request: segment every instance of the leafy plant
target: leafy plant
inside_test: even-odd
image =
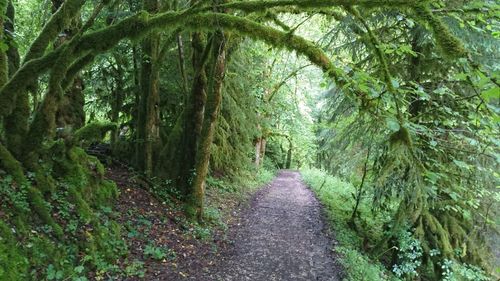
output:
[[[136,276],[142,278],[145,276],[144,262],[138,261],[139,260],[134,260],[133,262],[126,266],[125,270],[125,274],[127,277],[131,277]]]
[[[148,257],[152,258],[156,260],[160,260],[167,259],[172,260],[176,258],[176,254],[175,251],[166,247],[158,247],[152,244],[147,244],[144,250],[144,255]]]
[[[0,177],[0,198],[3,198],[0,202],[2,207],[7,210],[12,207],[17,209],[22,212],[23,211],[29,211],[29,205],[27,199],[27,191],[25,185],[20,185],[14,182],[11,176],[8,175],[4,177]]]
[[[47,281],[48,280],[61,280],[63,279],[64,275],[63,271],[56,269],[53,264],[49,264],[46,270]]]
[[[443,277],[443,281],[486,281],[493,280],[487,276],[483,270],[475,266],[467,264],[463,264],[458,262],[447,259],[442,260]]]
[[[211,231],[209,227],[205,227],[197,224],[195,224],[192,232],[195,238],[196,237],[197,239],[206,240],[212,237]]]
[[[412,278],[418,276],[417,270],[421,263],[421,259],[423,252],[419,240],[413,237],[411,232],[406,230],[402,230],[397,237],[399,242],[398,255],[398,264],[394,264],[392,271],[399,277],[403,277]]]

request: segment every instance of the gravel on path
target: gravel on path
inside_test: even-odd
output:
[[[299,172],[284,170],[278,174],[269,187],[258,193],[254,199],[251,207],[242,215],[241,225],[234,230],[232,237],[233,245],[210,273],[203,280],[240,281],[249,280],[256,281],[277,281],[312,280],[331,281],[341,280],[341,267],[336,260],[335,255],[332,251],[333,240],[327,235],[320,204],[313,194],[302,181]]]

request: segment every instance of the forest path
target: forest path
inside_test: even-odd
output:
[[[322,219],[320,204],[311,192],[302,181],[299,173],[294,171],[281,171],[269,186],[256,195],[250,208],[243,214],[241,225],[235,229],[231,238],[234,246],[225,254],[223,260],[218,262],[219,266],[206,278],[211,280],[236,281],[250,280],[259,281],[285,280],[289,281],[298,280],[340,280],[340,267],[335,261],[331,248],[332,241],[324,231],[325,226]]]

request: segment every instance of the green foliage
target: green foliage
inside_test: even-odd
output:
[[[396,267],[392,264],[386,265],[406,278],[405,273],[417,275],[424,279],[437,280],[442,277],[441,259],[471,263],[492,272],[487,247],[484,243],[487,231],[495,232],[496,226],[487,218],[488,208],[496,199],[485,199],[484,194],[493,194],[499,181],[494,171],[497,167],[498,131],[494,124],[498,111],[496,104],[479,97],[483,92],[486,96],[493,95],[496,82],[496,67],[486,62],[483,70],[471,56],[479,50],[491,56],[499,46],[491,40],[488,29],[498,25],[498,21],[488,12],[489,4],[478,1],[454,11],[452,3],[444,2],[418,5],[408,9],[417,20],[403,16],[401,25],[389,19],[389,14],[377,16],[361,13],[356,17],[345,17],[331,30],[332,34],[342,34],[347,38],[333,41],[346,44],[333,52],[345,51],[344,59],[352,59],[352,77],[361,84],[356,88],[362,91],[354,94],[351,81],[345,85],[333,84],[324,96],[325,105],[318,110],[317,134],[319,149],[317,165],[359,186],[363,176],[365,186],[352,196],[361,199],[361,208],[367,199],[373,202],[371,208],[378,212],[386,210],[390,219],[378,222],[384,225],[383,236],[376,239],[371,251],[384,260],[384,253],[402,245],[415,245],[409,250],[394,256]],[[384,52],[392,78],[388,84],[386,74],[376,70],[385,68],[383,60],[374,61],[365,52],[367,36],[372,28],[378,28],[377,39],[384,44],[378,48]],[[357,230],[372,215],[361,212],[352,216]],[[471,29],[458,28],[458,24],[479,18],[483,19]],[[391,47],[396,34],[406,34],[405,39]],[[482,10],[489,14],[483,16],[463,11]],[[413,239],[401,234],[401,229],[408,229]],[[361,37],[353,41],[350,35],[353,31]],[[474,225],[484,225],[483,231],[477,231]],[[357,19],[363,26],[362,30],[352,19]],[[435,12],[441,9],[453,11],[449,13]],[[434,250],[440,251],[439,257],[432,254]],[[437,79],[444,83],[433,84]],[[422,256],[416,260],[417,253]]]
[[[29,261],[26,256],[26,253],[22,250],[16,245],[16,239],[12,230],[1,218],[0,221],[0,278],[4,280],[24,280],[28,279]]]
[[[301,173],[305,182],[315,193],[327,211],[328,219],[330,225],[339,243],[335,250],[341,254],[341,262],[345,268],[348,280],[399,280],[394,276],[372,257],[363,252],[363,244],[373,242],[380,238],[381,231],[380,227],[384,222],[386,214],[382,213],[375,213],[371,212],[369,202],[365,200],[361,203],[360,210],[363,214],[363,227],[357,231],[353,230],[349,225],[350,215],[355,203],[352,196],[356,189],[350,184],[316,169],[303,169]]]
[[[422,252],[422,248],[418,239],[412,237],[412,233],[408,231],[403,229],[399,234],[397,238],[399,242],[398,253],[398,259],[399,263],[394,265],[392,270],[396,276],[401,277],[405,277],[410,279],[418,276],[418,268],[421,264]]]
[[[228,184],[227,180],[214,178],[214,177],[209,176],[206,180],[207,187],[211,188],[215,188],[220,190],[230,192],[234,192],[235,190],[235,186]]]
[[[418,18],[429,24],[441,50],[448,57],[452,59],[457,59],[466,56],[466,51],[461,41],[453,35],[440,19],[434,15],[429,7],[425,6],[418,6],[414,8]]]
[[[12,208],[16,210],[21,213],[25,213],[29,211],[29,205],[27,196],[28,194],[27,187],[23,185],[20,185],[14,182],[11,176],[7,176],[4,178],[0,179],[0,197],[3,198],[1,202],[3,209],[8,210]]]
[[[371,259],[361,252],[350,247],[336,246],[336,251],[342,255],[341,263],[343,266],[347,274],[347,280],[358,281],[384,281],[389,280],[394,281],[401,280],[390,275],[382,265],[376,263]]]
[[[215,225],[221,225],[223,224],[221,220],[221,214],[219,209],[212,207],[208,207],[204,212],[204,220]]]
[[[86,155],[82,149],[76,147],[66,148],[64,142],[60,141],[49,144],[41,154],[40,165],[34,174],[27,174],[33,179],[33,183],[28,182],[24,185],[18,185],[9,177],[2,178],[1,192],[5,196],[1,208],[6,222],[2,222],[8,232],[2,234],[6,241],[16,244],[0,258],[2,266],[2,275],[10,276],[9,280],[25,280],[38,279],[59,280],[70,278],[77,280],[85,280],[84,273],[79,266],[85,262],[85,267],[95,267],[101,270],[110,270],[110,264],[126,252],[126,246],[121,239],[120,226],[111,220],[108,215],[100,212],[100,207],[104,206],[117,195],[116,185],[103,179],[103,171],[102,166],[97,159]],[[42,184],[55,185],[50,188],[42,188]],[[45,267],[46,271],[31,270]]]
[[[211,238],[212,237],[212,233],[210,228],[202,225],[196,224],[195,224],[192,229],[192,235],[196,238],[202,240],[207,240]]]
[[[145,273],[144,266],[144,262],[143,262],[135,260],[133,262],[128,265],[125,269],[125,274],[127,277],[131,277],[136,276],[142,278],[144,277]]]
[[[491,280],[491,278],[485,274],[483,270],[477,267],[472,265],[464,264],[454,261],[446,259],[442,261],[443,275],[443,281],[464,281],[468,280],[473,281],[471,280],[486,281]]]
[[[164,247],[158,247],[152,244],[148,244],[144,249],[144,255],[148,257],[152,258],[156,260],[165,260],[163,259],[174,260],[176,257],[176,253],[171,249]]]

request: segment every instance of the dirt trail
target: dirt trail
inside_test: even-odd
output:
[[[265,189],[256,196],[251,207],[242,217],[241,226],[237,228],[231,238],[234,242],[233,246],[220,262],[214,272],[208,274],[205,280],[242,281],[247,280],[258,281],[287,280],[285,281],[302,280],[340,280],[340,267],[336,262],[331,250],[332,240],[326,235],[320,209],[320,205],[312,193],[303,183],[298,172],[290,171],[281,171],[269,187]]]

